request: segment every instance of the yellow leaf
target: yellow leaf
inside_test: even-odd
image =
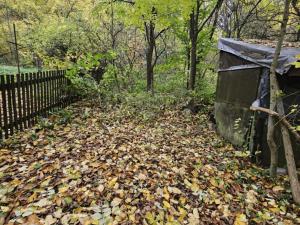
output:
[[[164,208],[167,209],[171,208],[171,206],[167,201],[163,201]]]
[[[109,189],[110,188],[114,187],[118,179],[118,177],[113,178],[108,184]]]
[[[35,191],[28,199],[29,204],[30,203],[36,200],[37,198],[37,194]]]
[[[187,215],[187,211],[180,207],[179,208],[179,217],[178,219],[181,223]]]
[[[235,225],[247,225],[248,223],[248,221],[245,214],[238,214],[236,217],[234,224]]]
[[[59,188],[59,193],[64,193],[70,188],[68,186],[64,186]]]
[[[211,178],[210,181],[210,182],[214,187],[218,187],[218,183],[215,178]]]
[[[135,222],[135,214],[130,214],[129,216],[129,220],[133,222]],[[148,211],[148,213],[149,213],[149,212]]]
[[[274,213],[279,213],[280,211],[280,209],[278,208],[270,208],[269,210]]]
[[[192,185],[186,178],[184,181],[184,184],[188,187],[190,187]]]
[[[48,186],[51,180],[52,179],[48,179],[46,180],[41,183],[41,187],[45,187]]]
[[[194,192],[200,191],[198,190],[200,189],[198,184],[193,182],[191,186],[191,190]]]
[[[155,224],[155,219],[153,214],[149,212],[147,212],[145,217],[148,223],[151,224]]]
[[[165,186],[163,192],[164,193],[163,196],[166,200],[169,200],[170,198],[170,196],[167,188]]]
[[[274,186],[272,190],[275,192],[284,191],[284,188],[280,186]]]
[[[5,213],[10,211],[10,208],[6,206],[1,206],[0,209],[2,212],[6,212]]]

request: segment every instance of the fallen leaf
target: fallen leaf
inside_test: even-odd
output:
[[[248,222],[247,218],[245,214],[237,214],[236,218],[235,219],[234,225],[247,225],[248,223]]]
[[[116,206],[120,205],[120,204],[122,200],[123,199],[118,198],[114,198],[111,203],[112,208],[113,207],[117,207]]]

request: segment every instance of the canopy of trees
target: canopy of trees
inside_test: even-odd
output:
[[[155,74],[171,74],[175,68],[186,76],[186,86],[190,89],[195,89],[196,83],[215,67],[215,61],[216,54],[212,53],[217,39],[221,35],[228,37],[242,38],[275,39],[280,27],[280,19],[283,9],[282,1],[250,0],[183,0],[179,1],[173,0],[160,1],[156,0],[108,0],[104,1],[88,0],[68,0],[64,1],[54,0],[2,0],[0,4],[0,22],[1,26],[0,39],[0,63],[12,65],[16,63],[16,56],[13,24],[16,25],[21,65],[27,66],[41,64],[48,68],[63,67],[69,67],[71,63],[75,63],[88,53],[92,55],[101,54],[110,55],[111,59],[106,58],[101,60],[101,68],[112,66],[116,71],[112,73],[117,85],[122,85],[122,80],[132,77],[132,71],[147,74],[147,91],[154,91],[155,81]],[[299,41],[300,37],[300,4],[298,0],[293,0],[291,6],[291,13],[287,30],[287,38],[291,41]]]

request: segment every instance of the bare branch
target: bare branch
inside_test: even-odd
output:
[[[282,123],[293,135],[296,138],[297,142],[300,142],[300,136],[298,132],[295,129],[288,121],[284,116],[282,116],[278,113],[272,110],[266,108],[260,107],[250,107],[250,110],[253,111],[260,111],[266,113],[271,116],[278,118],[280,123]]]

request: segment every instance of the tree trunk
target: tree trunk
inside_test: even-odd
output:
[[[155,44],[155,32],[154,34],[155,27],[153,23],[151,22],[150,21],[149,25],[146,25],[147,33],[147,38],[148,46],[146,55],[147,73],[147,89],[148,93],[149,91],[153,92],[154,91],[154,87],[153,82],[154,82],[153,59]]]
[[[114,8],[113,2],[112,0],[110,1],[110,5],[111,13],[110,11],[111,21],[111,27],[110,31],[111,39],[111,47],[114,52],[116,49],[116,40],[115,25]],[[114,69],[113,73],[114,75],[116,85],[119,92],[120,92],[121,88],[119,82],[117,71]],[[116,67],[115,60],[116,59],[112,59],[112,62],[111,62],[114,68]]]
[[[274,55],[273,61],[270,70],[270,110],[276,111],[275,110],[277,98],[277,94],[279,90],[276,74],[276,69],[278,65],[278,59],[281,51],[282,45],[286,31],[289,13],[289,6],[291,2],[291,0],[286,0],[285,2],[285,6],[282,24],[281,25],[281,29]],[[275,177],[277,172],[278,160],[278,156],[277,147],[274,138],[274,118],[271,117],[273,116],[269,116],[268,121],[268,126],[267,139],[270,150],[271,155],[270,170],[270,176]]]
[[[198,17],[197,15],[198,11],[197,9],[195,13],[195,9],[194,9],[190,16],[190,29],[189,33],[191,45],[190,50],[190,67],[189,76],[188,89],[190,90],[194,90],[195,86],[196,77],[197,69],[196,70],[197,64],[197,49],[198,29],[198,23],[197,19]]]
[[[274,139],[275,127],[274,128],[275,124],[274,119],[273,117],[269,115],[268,120],[268,125],[267,140],[270,151],[270,175],[272,177],[276,177],[277,173],[278,161],[278,157],[277,146]],[[273,100],[271,100],[270,103],[270,109],[274,111],[275,109],[276,102]],[[274,92],[276,93],[272,87],[272,85],[270,85],[270,94],[270,98],[274,98]],[[273,82],[270,79],[270,84]]]
[[[192,40],[191,46],[191,50],[190,61],[191,61],[190,66],[190,71],[189,84],[189,88],[190,90],[194,90],[195,88],[196,77],[197,69],[197,40]]]
[[[188,90],[189,86],[189,82],[190,68],[190,61],[191,63],[190,58],[191,54],[190,53],[191,51],[189,46],[187,43],[186,50],[186,66],[185,71],[187,80],[186,78],[186,87]]]

